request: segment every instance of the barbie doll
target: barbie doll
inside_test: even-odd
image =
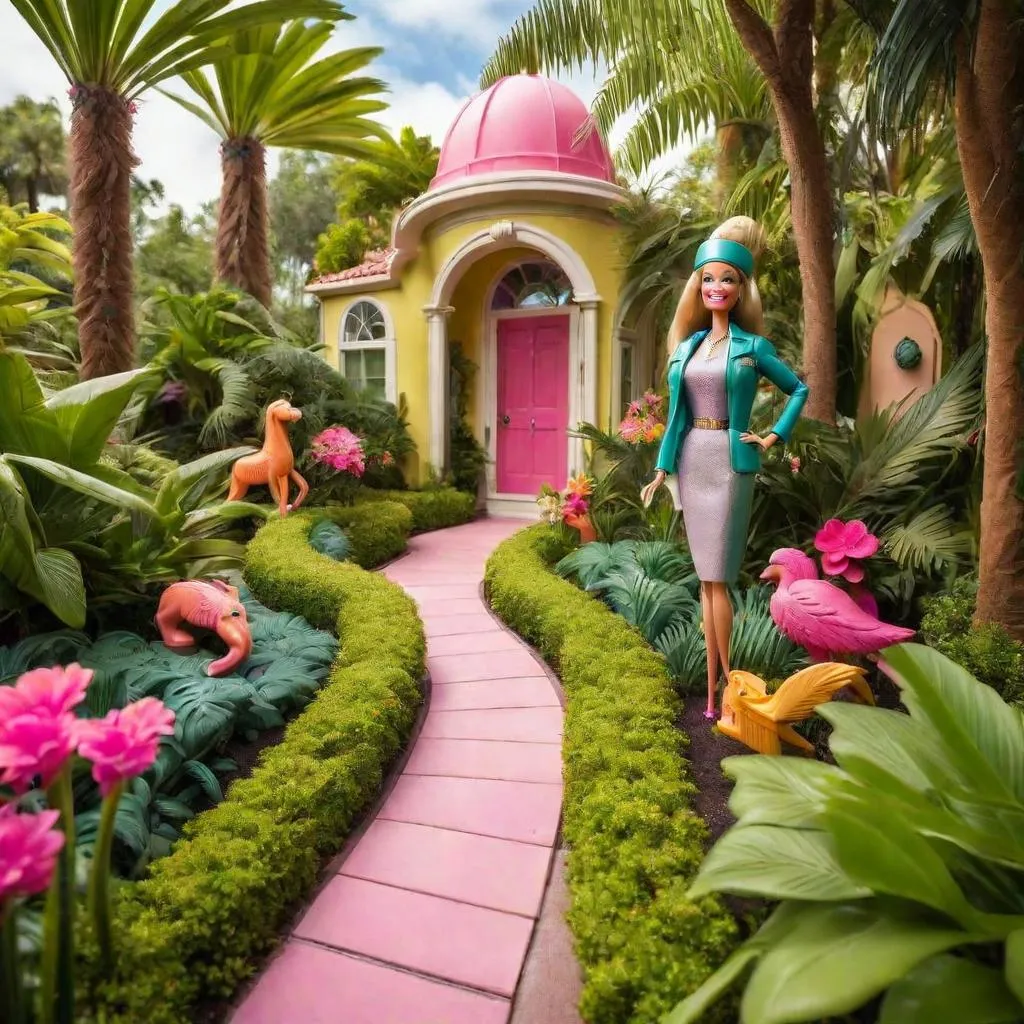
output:
[[[754,277],[755,262],[763,247],[763,232],[751,218],[735,217],[725,222],[698,248],[694,271],[685,285],[670,328],[668,368],[669,416],[653,479],[640,493],[648,506],[667,475],[676,471],[685,530],[701,589],[701,602],[707,653],[707,719],[714,719],[719,664],[729,678],[729,648],[733,616],[727,586],[736,581],[746,544],[755,476],[761,466],[761,453],[791,434],[807,398],[808,388],[779,357],[765,337],[761,301]],[[790,397],[773,429],[765,438],[749,432],[751,413],[761,375]]]

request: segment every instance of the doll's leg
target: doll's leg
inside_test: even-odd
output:
[[[715,635],[719,659],[727,682],[730,674],[730,644],[733,622],[733,611],[726,583],[717,582],[712,585],[713,616],[715,624]]]
[[[716,620],[714,612],[713,595],[714,584],[706,582],[701,582],[701,594],[702,614],[706,647],[707,675],[707,702],[705,717],[710,718],[714,717],[718,674],[718,646],[716,638]]]

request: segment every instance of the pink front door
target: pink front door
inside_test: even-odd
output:
[[[496,481],[498,492],[508,494],[536,494],[545,482],[559,490],[564,487],[567,473],[569,315],[540,315],[532,317],[498,320]]]

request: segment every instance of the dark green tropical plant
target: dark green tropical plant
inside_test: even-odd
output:
[[[701,987],[666,1017],[666,1024],[695,1023],[734,983],[745,982],[739,1017],[743,1024],[794,1024],[847,1015],[880,997],[879,1024],[959,1024],[1020,1021],[1024,1012],[1024,716],[958,666],[926,646],[906,645],[885,652],[909,714],[846,703],[830,703],[817,709],[833,726],[830,744],[837,765],[792,758],[742,757],[722,762],[737,783],[730,804],[738,823],[713,847],[689,893],[693,898],[715,891],[758,897],[779,904],[762,928]]]

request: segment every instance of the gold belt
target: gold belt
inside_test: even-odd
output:
[[[697,429],[706,430],[727,430],[730,421],[698,417],[693,420],[693,427]]]

